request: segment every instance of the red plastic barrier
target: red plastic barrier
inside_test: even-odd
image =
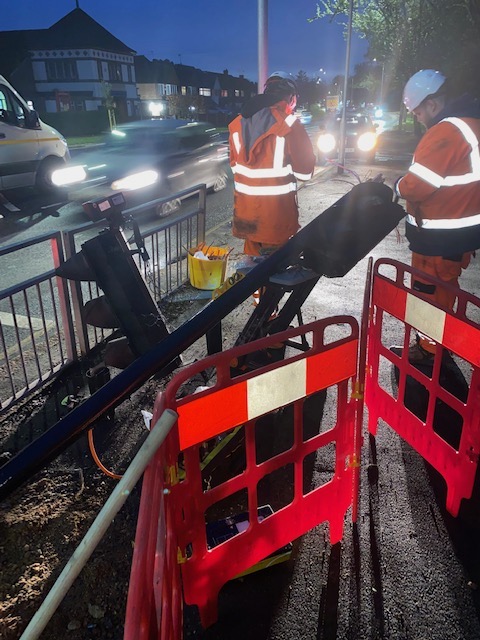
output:
[[[124,638],[139,640],[158,638],[165,640],[178,640],[183,637],[182,623],[183,599],[182,595],[177,541],[173,524],[172,503],[165,500],[168,490],[169,480],[165,478],[165,470],[176,457],[176,449],[172,449],[172,432],[146,470],[143,479],[143,488],[138,520],[142,525],[137,527],[128,596]],[[157,403],[151,424],[155,425],[162,412],[161,403]],[[149,499],[143,498],[144,493]]]
[[[381,259],[375,263],[372,298],[372,310],[368,344],[368,363],[365,396],[369,414],[369,431],[375,436],[379,418],[389,425],[444,477],[447,485],[446,509],[454,516],[458,515],[461,500],[471,498],[480,450],[480,326],[469,317],[474,309],[480,310],[480,300],[472,295],[422,274],[422,278],[436,285],[450,288],[457,297],[456,311],[450,312],[429,302],[407,284],[419,271],[393,260]],[[473,370],[468,397],[465,402],[448,391],[440,382],[443,348],[438,346],[431,376],[408,362],[408,344],[413,338],[416,329],[425,333],[445,348],[471,364]],[[458,447],[453,446],[440,436],[435,427],[435,413],[439,402],[448,407],[463,421]],[[404,328],[403,352],[401,358],[391,352],[387,345],[382,344],[382,331],[386,313],[402,321]],[[428,393],[428,405],[424,421],[407,408],[404,400],[409,377],[424,387]],[[379,365],[381,355],[399,369],[398,398],[379,385]]]
[[[179,372],[156,401],[155,416],[169,406],[179,413],[178,430],[168,442],[169,451],[159,452],[144,481],[127,608],[126,638],[170,638],[168,625],[160,632],[166,598],[165,579],[161,580],[161,563],[157,561],[158,573],[152,575],[152,564],[155,553],[174,558],[173,550],[165,551],[162,515],[162,495],[167,515],[171,513],[173,526],[167,521],[166,532],[178,545],[185,603],[198,605],[203,626],[208,626],[216,620],[218,592],[225,583],[322,522],[329,521],[331,543],[341,541],[345,514],[354,502],[354,481],[358,471],[358,462],[355,457],[355,444],[359,439],[357,413],[360,395],[348,393],[356,386],[358,339],[358,323],[350,316],[339,316],[310,324],[211,356]],[[239,426],[244,430],[245,469],[211,488],[205,487],[201,469],[201,444]],[[210,507],[240,491],[248,494],[248,524],[237,535],[210,549],[207,543],[206,512]],[[255,435],[256,420],[268,413],[275,413],[288,406],[293,414],[293,446],[258,463]],[[313,337],[312,346],[306,351],[260,369],[232,378],[230,367],[232,360],[308,333]],[[258,484],[269,475],[287,465],[293,465],[294,492],[292,501],[264,519],[258,517]],[[306,398],[319,391],[335,386],[337,395],[336,423],[328,430],[303,439],[303,405]],[[305,457],[332,443],[335,449],[333,475],[328,482],[304,492],[303,469]],[[216,371],[216,382],[212,388],[177,399],[179,387],[202,371],[211,367]],[[348,336],[337,340],[327,339],[325,332],[340,323]],[[178,477],[177,455],[183,451],[184,479]],[[166,462],[168,494],[162,494]],[[139,635],[136,630],[150,627],[151,636]],[[155,552],[151,546],[158,535],[159,546]],[[180,609],[179,601],[171,607]],[[178,620],[178,610],[172,618]]]

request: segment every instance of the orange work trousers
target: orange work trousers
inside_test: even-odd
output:
[[[459,256],[459,260],[452,260],[439,256],[426,256],[412,252],[412,258],[411,263],[413,267],[425,273],[454,286],[458,286],[458,278],[460,277],[462,270],[467,268],[473,255],[471,251]],[[415,276],[414,282],[412,284],[413,289],[422,293],[422,295],[446,309],[451,310],[455,302],[455,294],[443,287],[433,285],[419,276]],[[419,333],[418,335],[420,346],[427,351],[431,353],[435,353],[435,342],[427,336]]]

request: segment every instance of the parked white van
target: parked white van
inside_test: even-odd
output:
[[[60,168],[70,157],[66,140],[58,131],[40,120],[37,114],[8,82],[4,77],[0,75],[0,190],[33,186],[42,191],[47,192],[56,189],[51,180],[51,175],[54,170]]]

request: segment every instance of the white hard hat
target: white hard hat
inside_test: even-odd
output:
[[[275,71],[269,75],[266,81],[264,89],[266,93],[288,93],[297,94],[297,88],[296,83],[292,75],[283,71]]]
[[[441,72],[431,69],[425,69],[417,72],[409,79],[405,86],[403,97],[403,102],[409,111],[416,109],[428,96],[436,94],[445,82],[446,78]]]

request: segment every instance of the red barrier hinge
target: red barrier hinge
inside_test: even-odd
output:
[[[179,548],[181,547],[177,547],[177,563],[179,564],[183,564],[187,561],[187,557],[186,553],[182,552],[183,551]]]
[[[351,398],[357,400],[363,400],[364,398],[364,385],[362,384],[358,381],[357,381],[353,384],[352,389],[352,391]]]
[[[174,465],[170,465],[166,467],[165,478],[165,483],[169,486],[173,486],[179,483],[178,468],[178,464]]]

